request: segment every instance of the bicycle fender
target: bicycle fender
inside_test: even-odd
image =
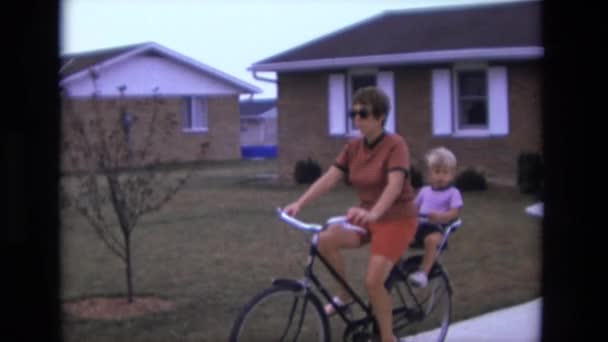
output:
[[[286,287],[291,289],[295,291],[301,291],[305,289],[305,285],[303,284],[299,281],[293,279],[281,278],[276,278],[278,279],[273,279],[272,284],[276,286]]]

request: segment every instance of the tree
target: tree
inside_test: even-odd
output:
[[[133,272],[131,251],[133,232],[143,215],[157,211],[175,195],[188,179],[189,173],[169,177],[159,168],[160,154],[153,146],[171,137],[177,130],[178,123],[174,114],[168,112],[161,114],[159,109],[163,101],[155,90],[151,112],[139,113],[132,113],[129,109],[125,98],[126,86],[117,87],[122,95],[117,99],[118,110],[111,112],[101,110],[102,102],[99,97],[96,84],[98,75],[92,70],[89,75],[95,87],[90,102],[90,112],[76,109],[73,101],[65,92],[62,94],[64,127],[62,151],[71,162],[83,171],[77,178],[77,184],[70,192],[62,188],[62,193],[72,202],[79,213],[84,216],[108,249],[124,262],[128,303],[133,303]]]

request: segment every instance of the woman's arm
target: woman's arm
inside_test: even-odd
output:
[[[291,216],[295,216],[300,209],[320,196],[327,192],[337,184],[343,177],[343,171],[332,165],[326,173],[325,173],[310,186],[306,192],[302,195],[293,203],[287,206],[284,211]]]
[[[393,171],[388,173],[388,182],[376,204],[374,206],[370,211],[373,217],[377,219],[383,215],[392,205],[396,199],[399,195],[402,189],[405,176],[403,172],[399,171]]]
[[[355,224],[359,224],[360,225],[374,222],[380,218],[391,206],[399,195],[402,189],[405,176],[403,172],[397,171],[393,171],[388,173],[388,182],[378,200],[370,211],[360,208],[351,208],[347,214],[347,218]]]

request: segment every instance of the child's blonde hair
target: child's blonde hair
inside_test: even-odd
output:
[[[429,168],[440,166],[445,166],[451,170],[455,170],[457,163],[456,157],[451,151],[444,147],[438,147],[431,150],[427,153],[426,158],[427,164]]]

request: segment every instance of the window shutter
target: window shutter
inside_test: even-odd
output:
[[[329,91],[328,98],[328,105],[329,135],[344,135],[346,132],[346,99],[345,78],[345,74],[329,74],[328,87]]]
[[[201,102],[200,98],[195,97],[191,97],[190,99],[191,103],[191,108],[190,106],[191,112],[192,122],[192,126],[191,128],[195,129],[203,127],[202,126],[202,109]]]
[[[187,129],[191,128],[192,125],[190,111],[190,98],[188,97],[183,97],[180,102],[180,108],[182,115],[182,128]]]
[[[509,120],[508,97],[508,92],[507,71],[506,67],[490,67],[488,73],[489,95],[489,125],[491,134],[496,135],[507,135],[509,132]]]
[[[201,124],[202,128],[207,129],[208,129],[208,103],[206,98],[202,98],[201,100],[200,98],[201,104]]]
[[[378,73],[377,77],[377,81],[378,87],[384,91],[389,98],[390,108],[385,125],[386,131],[395,133],[395,124],[396,120],[395,115],[396,112],[395,105],[394,79],[393,72],[389,71],[383,71]]]
[[[452,123],[453,113],[452,106],[453,102],[451,78],[451,71],[448,69],[434,69],[432,72],[432,123],[433,135],[447,135],[452,134],[453,127]]]

